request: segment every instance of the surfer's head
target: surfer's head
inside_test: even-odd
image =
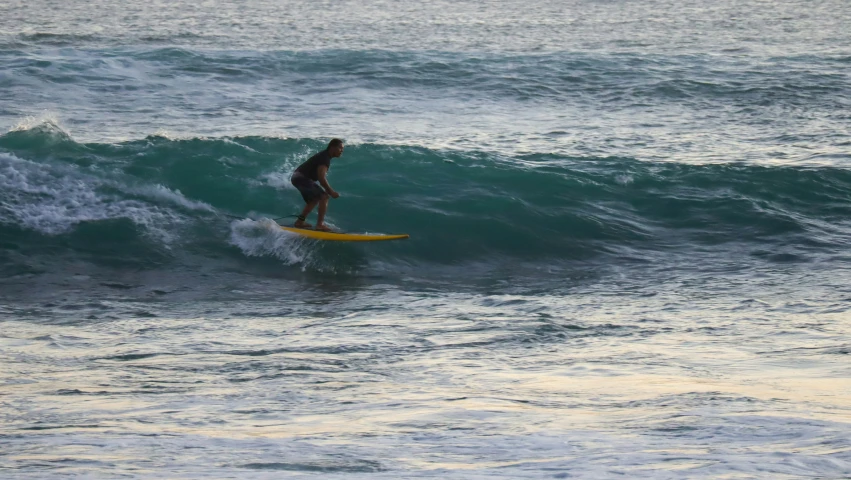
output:
[[[327,148],[332,157],[336,158],[341,156],[343,152],[344,147],[343,146],[343,141],[339,139],[335,138],[330,141]]]

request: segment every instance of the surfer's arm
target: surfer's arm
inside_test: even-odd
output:
[[[330,185],[327,180],[326,176],[328,168],[323,165],[318,167],[317,174],[318,172],[318,179],[320,184],[326,192],[329,195],[333,198],[339,197],[339,195]]]

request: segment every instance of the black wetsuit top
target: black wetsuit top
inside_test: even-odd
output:
[[[324,165],[330,169],[332,157],[327,149],[316,154],[298,167],[296,171],[306,176],[314,181],[318,181],[318,167]]]

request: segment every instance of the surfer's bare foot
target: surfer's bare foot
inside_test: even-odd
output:
[[[322,231],[330,232],[333,230],[332,229],[323,223],[324,224],[318,224],[316,225],[315,230]]]
[[[312,228],[312,225],[304,221],[298,220],[294,223],[294,227],[299,228]]]

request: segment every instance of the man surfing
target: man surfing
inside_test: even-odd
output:
[[[310,224],[306,222],[306,218],[317,204],[319,205],[317,222],[314,228],[321,231],[332,231],[329,227],[324,224],[324,219],[327,209],[329,197],[337,199],[339,195],[330,185],[327,180],[327,173],[331,165],[331,159],[341,157],[344,148],[342,140],[334,138],[330,141],[326,149],[314,155],[296,169],[291,178],[291,183],[298,189],[306,203],[306,205],[294,224],[295,228],[311,228]]]

